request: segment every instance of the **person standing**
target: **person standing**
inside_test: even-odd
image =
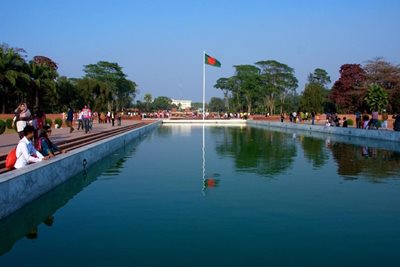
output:
[[[73,125],[72,127],[73,117],[74,113],[72,108],[70,107],[72,106],[68,106],[68,108],[66,122],[67,127],[71,128],[70,129],[70,133],[72,133],[74,130]]]
[[[46,120],[46,115],[39,107],[35,113],[32,123],[32,127],[33,126],[35,130],[34,134],[33,143],[36,147],[38,139],[38,132],[44,127]]]
[[[32,116],[30,111],[27,106],[26,103],[21,103],[17,108],[15,111],[15,114],[14,121],[16,124],[17,132],[19,136],[19,137],[21,140],[24,136],[24,129],[27,125],[27,122],[30,121]]]
[[[361,113],[358,109],[355,114],[356,118],[356,128],[362,128],[361,115]]]
[[[385,108],[384,110],[383,108],[382,113],[382,127],[383,129],[387,129],[388,124],[387,119],[388,121],[388,114]]]
[[[88,133],[89,129],[89,121],[91,118],[91,111],[86,104],[82,110],[82,116],[83,124],[85,131],[85,133]]]
[[[17,169],[21,168],[30,164],[31,163],[40,162],[40,161],[48,159],[48,157],[45,157],[39,152],[35,149],[32,143],[33,135],[34,137],[34,127],[29,125],[28,125],[24,128],[23,132],[24,136],[19,142],[16,149],[16,155],[17,159],[15,165],[13,166]]]
[[[108,111],[106,117],[106,123],[110,123],[111,121],[111,113],[112,112]]]
[[[313,111],[312,110],[311,115],[312,125],[316,124],[315,123],[315,112]]]
[[[343,123],[342,127],[343,127],[347,128],[348,126],[348,122],[346,117],[343,118]]]
[[[117,116],[118,126],[121,126],[123,112],[119,112],[117,113],[118,115]]]
[[[78,132],[81,128],[82,130],[84,129],[83,122],[83,117],[82,112],[81,110],[78,114],[77,123],[78,121]]]
[[[395,116],[394,114],[392,118],[395,120],[393,124],[393,130],[396,131],[400,131],[400,114],[396,114]]]
[[[111,118],[112,126],[114,126],[115,120],[115,111],[112,111],[111,114]]]
[[[280,116],[281,123],[285,122],[284,121],[284,113],[282,112]]]
[[[371,124],[372,127],[370,128],[378,129],[378,121],[379,115],[378,111],[374,110],[376,111],[372,111],[372,115]]]
[[[369,116],[366,110],[365,110],[362,116],[362,128],[364,129],[368,129]]]

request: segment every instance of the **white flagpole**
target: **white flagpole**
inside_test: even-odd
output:
[[[205,116],[205,51],[203,51],[203,62],[202,60],[203,64],[203,122],[204,124]]]

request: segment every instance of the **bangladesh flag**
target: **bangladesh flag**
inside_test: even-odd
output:
[[[206,54],[205,55],[205,64],[206,64],[217,67],[221,67],[221,63],[216,59]]]

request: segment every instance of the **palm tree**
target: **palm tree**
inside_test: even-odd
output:
[[[388,101],[388,93],[383,88],[376,84],[371,84],[368,90],[367,96],[364,99],[368,105],[372,112],[373,111],[377,111],[381,112],[382,109],[386,108],[389,102]]]
[[[0,48],[0,94],[2,101],[2,113],[5,113],[7,104],[9,104],[10,100],[10,92],[17,90],[16,86],[19,79],[20,80],[27,82],[29,81],[29,75],[24,71],[24,67],[25,61],[20,53],[24,50],[11,48],[3,44]]]
[[[45,64],[38,64],[33,61],[29,61],[29,67],[31,79],[31,83],[32,93],[34,97],[35,101],[35,107],[39,107],[40,102],[45,94],[56,94],[56,84],[55,80],[58,75],[56,71],[50,67]]]

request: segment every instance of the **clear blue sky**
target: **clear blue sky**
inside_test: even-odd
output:
[[[202,63],[204,50],[221,61],[222,68],[207,67],[207,100],[212,96],[222,97],[222,93],[213,87],[218,77],[228,77],[234,74],[233,65],[254,63],[260,60],[274,59],[293,67],[299,82],[298,93],[303,90],[307,75],[316,68],[326,69],[334,82],[337,78],[340,65],[347,63],[361,63],[378,56],[396,64],[400,64],[400,0],[329,0],[323,1],[301,0],[226,1],[210,0],[197,1],[159,0],[106,1],[100,0],[36,1],[2,0],[0,16],[0,42],[26,49],[29,59],[38,54],[48,56],[59,64],[59,74],[71,77],[81,77],[83,66],[102,60],[119,63],[129,78],[139,85],[138,99],[142,99],[145,93],[151,93],[154,97],[163,95],[173,98],[202,101]]]

